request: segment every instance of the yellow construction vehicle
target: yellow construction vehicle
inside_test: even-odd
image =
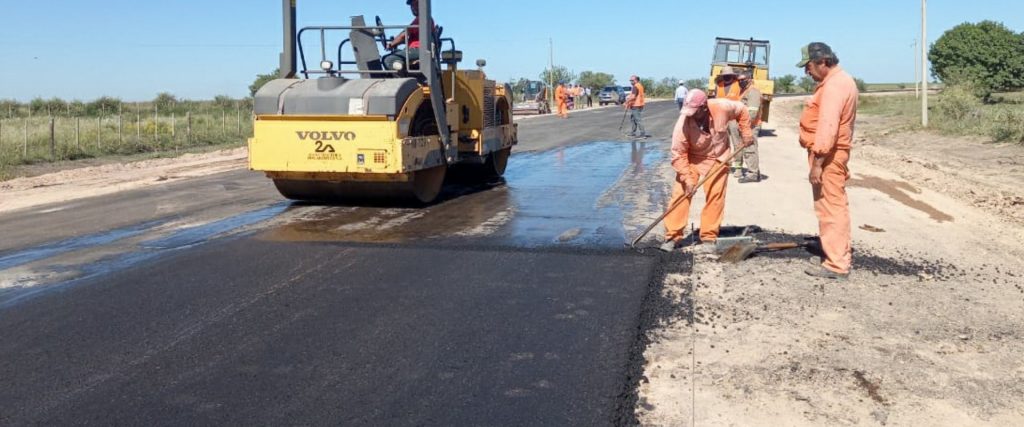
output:
[[[512,90],[485,77],[483,60],[477,61],[478,70],[458,70],[462,55],[451,38],[440,38],[444,29],[433,24],[430,0],[418,1],[418,27],[384,25],[378,16],[374,25],[367,25],[362,15],[353,17],[349,26],[312,26],[296,30],[296,0],[283,0],[284,40],[279,79],[266,83],[254,97],[254,135],[249,141],[249,165],[252,170],[265,172],[283,196],[295,200],[328,201],[340,199],[406,199],[427,204],[438,198],[448,169],[457,166],[473,170],[482,180],[503,175],[513,146],[517,143],[517,127],[512,121]],[[385,33],[414,28],[423,36],[419,47],[395,52]],[[307,68],[306,44],[318,44],[319,69]],[[382,57],[378,45],[393,49]],[[328,40],[341,40],[337,46],[327,46]]]
[[[708,95],[714,97],[717,91],[716,80],[724,67],[730,67],[738,73],[746,73],[761,94],[761,105],[757,111],[761,122],[767,122],[769,117],[769,108],[774,92],[774,82],[769,75],[770,42],[765,40],[745,39],[716,38],[714,53],[708,85]],[[755,111],[754,106],[750,110]]]

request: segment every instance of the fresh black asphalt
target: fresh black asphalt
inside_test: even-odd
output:
[[[663,257],[636,254],[609,242],[623,237],[595,227],[595,239],[573,245],[504,236],[496,240],[485,237],[387,244],[286,241],[261,238],[260,232],[218,239],[193,247],[171,248],[137,263],[65,285],[53,285],[30,297],[0,307],[0,425],[44,424],[163,425],[225,424],[440,425],[609,425],[631,420],[645,325],[649,321],[652,290],[669,267]],[[559,191],[572,191],[553,183],[538,188],[547,194],[530,196],[530,187],[501,187],[515,206],[532,207],[529,197],[550,198],[552,203],[580,203],[580,209],[562,209],[549,216],[525,209],[527,221],[513,220],[509,229],[559,231],[588,215],[601,191],[577,198],[558,197]],[[582,113],[589,123],[618,113],[611,110]],[[160,190],[159,197],[169,203],[190,195]],[[546,230],[548,216],[567,225]],[[26,231],[24,241],[47,241]],[[28,214],[17,220],[32,227]],[[601,225],[609,220],[602,214],[594,219]],[[618,166],[625,171],[630,165],[628,157]],[[254,184],[248,194],[260,194]]]

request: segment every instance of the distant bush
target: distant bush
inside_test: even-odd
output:
[[[866,82],[862,79],[858,78],[854,78],[858,91],[862,93],[867,92],[868,88]]]
[[[1001,106],[987,111],[985,123],[987,128],[986,133],[998,142],[1011,142],[1020,144],[1024,144],[1024,110],[1008,106]]]
[[[940,116],[952,121],[951,125],[962,128],[970,125],[969,120],[976,120],[980,119],[981,109],[983,104],[981,98],[976,95],[974,87],[968,84],[959,84],[945,88],[933,107]]]

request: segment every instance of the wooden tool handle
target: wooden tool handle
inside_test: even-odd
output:
[[[685,200],[691,198],[704,183],[720,171],[723,167],[728,168],[732,160],[745,151],[746,147],[735,151],[729,157],[719,164],[715,165],[694,187],[690,192],[670,206],[660,217],[653,222],[643,231],[631,241],[630,246],[635,249],[640,240],[641,240]]]
[[[793,249],[801,247],[802,245],[797,243],[791,242],[787,242],[785,243],[772,243],[761,246],[759,249],[766,250],[776,250]]]

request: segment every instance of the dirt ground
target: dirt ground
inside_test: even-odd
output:
[[[994,425],[1024,425],[1024,247],[1022,147],[919,134],[885,134],[886,122],[862,115],[850,166],[853,176],[848,189],[853,220],[854,270],[848,283],[806,277],[808,253],[798,250],[756,257],[740,264],[719,264],[711,255],[698,255],[692,274],[669,276],[663,293],[692,309],[651,331],[637,412],[642,424],[673,426],[702,425]],[[760,138],[762,170],[770,179],[758,184],[728,184],[726,225],[757,225],[766,231],[755,235],[765,241],[797,240],[818,233],[807,176],[806,153],[797,145],[797,109],[790,104],[801,99],[780,99],[771,122],[775,135]],[[672,171],[665,167],[666,183]]]
[[[33,175],[0,182],[0,212],[4,212],[62,201],[68,201],[167,183],[192,177],[207,175],[246,167],[247,151],[244,147],[197,154],[186,154],[179,157],[154,159],[123,163],[104,163],[82,167],[83,163],[68,162],[61,164],[50,164]]]

